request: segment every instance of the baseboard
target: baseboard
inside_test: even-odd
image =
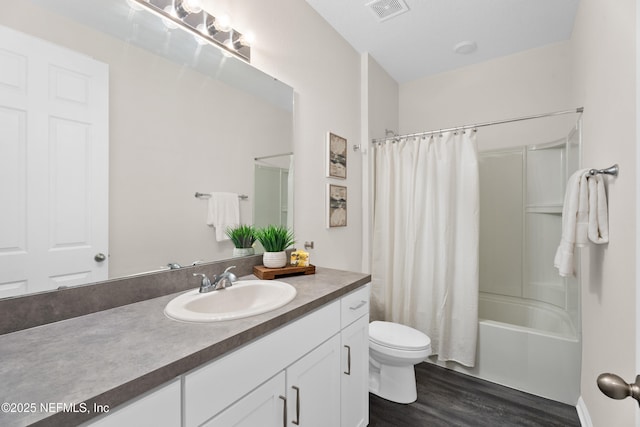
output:
[[[580,422],[582,427],[593,427],[593,426],[588,410],[584,401],[580,395],[577,403],[576,408]]]

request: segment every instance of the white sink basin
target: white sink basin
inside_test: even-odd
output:
[[[206,293],[199,293],[199,288],[178,296],[168,303],[164,311],[167,316],[176,320],[195,322],[213,322],[243,318],[271,311],[283,306],[293,300],[296,294],[296,288],[286,283],[273,280],[246,280],[235,282],[232,286],[222,290],[213,291]]]

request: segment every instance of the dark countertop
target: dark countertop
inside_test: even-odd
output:
[[[21,404],[35,404],[35,411],[15,413],[0,412],[0,426],[22,426],[34,423],[38,425],[67,426],[80,423],[98,415],[79,412],[54,412],[41,411],[41,404],[79,404],[84,402],[89,409],[95,404],[106,405],[111,409],[166,382],[245,344],[369,282],[370,275],[317,267],[316,274],[277,279],[297,287],[297,295],[292,302],[274,311],[242,319],[202,324],[173,321],[166,317],[163,311],[166,304],[180,293],[164,296],[0,336],[0,403]],[[240,279],[256,279],[253,275]]]

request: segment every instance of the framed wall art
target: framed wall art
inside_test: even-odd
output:
[[[347,226],[347,187],[345,186],[331,184],[327,184],[327,228],[342,227]]]
[[[342,179],[346,179],[347,175],[347,140],[344,138],[330,132],[327,134],[327,177]]]

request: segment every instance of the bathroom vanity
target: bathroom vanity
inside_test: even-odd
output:
[[[221,426],[238,425],[363,426],[368,424],[368,367],[369,275],[319,268],[315,275],[279,279],[296,287],[297,295],[289,304],[270,312],[242,319],[209,323],[188,323],[171,320],[163,314],[164,307],[176,294],[164,296],[0,336],[0,354],[3,360],[0,375],[5,400],[36,405],[20,412],[0,413],[0,425],[69,425],[124,426]]]

